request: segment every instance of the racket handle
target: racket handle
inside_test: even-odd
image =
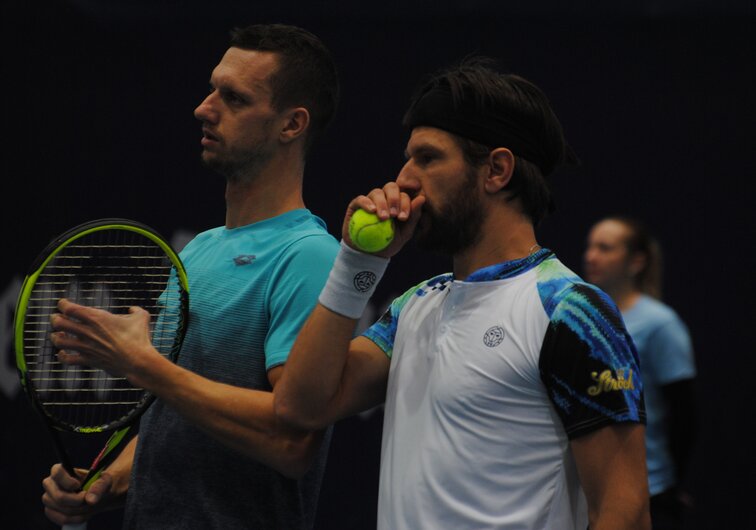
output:
[[[84,523],[73,524],[69,524],[63,525],[61,530],[86,530],[87,526],[87,522],[82,522]]]

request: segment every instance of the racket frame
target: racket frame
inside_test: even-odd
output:
[[[88,474],[82,482],[82,489],[86,491],[118,454],[116,450],[126,444],[135,434],[132,428],[154,399],[154,395],[148,393],[145,400],[133,414],[107,427],[72,428],[59,422],[40,404],[32,383],[27,374],[27,366],[24,354],[24,329],[29,301],[39,276],[62,249],[78,239],[99,231],[113,229],[128,230],[147,238],[159,246],[169,258],[177,275],[177,280],[182,288],[181,296],[182,324],[179,329],[172,352],[175,360],[188,324],[188,302],[189,286],[186,271],[178,255],[168,243],[153,229],[139,222],[121,218],[107,218],[86,222],[68,230],[50,242],[29,267],[31,271],[24,279],[14,313],[14,342],[17,366],[22,385],[34,408],[43,416],[45,425],[49,430],[62,465],[71,476],[78,478],[71,463],[59,433],[65,431],[81,434],[103,433],[113,431],[106,444],[90,466]]]

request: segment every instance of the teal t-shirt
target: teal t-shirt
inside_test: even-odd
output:
[[[190,312],[188,329],[178,360],[180,365],[209,379],[240,387],[271,390],[267,377],[267,370],[285,362],[298,332],[314,307],[339,248],[338,241],[327,232],[324,222],[304,208],[253,224],[233,229],[218,227],[199,234],[181,252],[190,285]],[[158,399],[142,419],[125,514],[125,528],[138,530],[269,528],[304,529],[312,527],[317,499],[328,447],[327,436],[317,460],[305,477],[298,481],[288,479],[265,465],[244,457],[211,438]]]

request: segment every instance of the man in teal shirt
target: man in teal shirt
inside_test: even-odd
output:
[[[276,386],[296,335],[314,305],[339,247],[321,220],[306,209],[301,195],[305,158],[314,138],[326,128],[338,101],[338,76],[329,52],[317,37],[297,27],[262,24],[232,31],[231,45],[210,76],[210,93],[194,112],[202,124],[202,162],[226,178],[226,225],[201,233],[181,253],[190,281],[191,302],[188,332],[176,366],[159,355],[148,341],[147,314],[138,308],[124,317],[62,301],[53,336],[61,361],[100,367],[154,393],[158,399],[142,420],[139,435],[86,493],[78,492],[79,482],[56,465],[44,483],[44,504],[48,517],[57,524],[78,523],[103,510],[125,504],[125,528],[152,529],[311,528],[327,449],[328,429],[312,432],[281,427],[274,414],[272,389]]]

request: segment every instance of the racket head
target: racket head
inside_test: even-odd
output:
[[[187,327],[189,290],[186,272],[178,255],[164,238],[147,225],[126,219],[113,218],[91,221],[70,229],[53,240],[34,261],[23,283],[16,307],[14,324],[16,361],[23,387],[34,405],[55,429],[80,433],[99,433],[119,429],[134,422],[154,400],[154,396],[143,389],[135,387],[124,378],[110,376],[104,371],[83,366],[63,365],[56,358],[56,349],[50,340],[50,316],[57,311],[57,301],[63,297],[80,304],[104,309],[116,314],[125,314],[131,306],[143,307],[151,314],[152,345],[164,356],[175,362]]]

